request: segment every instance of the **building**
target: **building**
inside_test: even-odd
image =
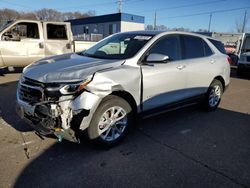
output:
[[[142,16],[135,15],[124,13],[116,13],[114,14],[104,15],[84,18],[71,20],[66,21],[71,23],[71,24],[73,35],[76,40],[94,41],[98,41],[101,39],[114,33],[127,31],[140,30],[144,30],[144,17]]]

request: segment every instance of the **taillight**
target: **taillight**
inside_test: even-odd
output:
[[[227,60],[230,65],[234,64],[233,63],[232,59],[229,57],[227,57]]]

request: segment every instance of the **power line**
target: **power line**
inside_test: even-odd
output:
[[[204,12],[192,14],[181,15],[177,16],[163,17],[157,18],[160,19],[169,19],[176,18],[189,17],[203,15],[207,15],[211,14],[220,13],[226,12],[239,10],[248,9],[250,8],[250,6],[246,6],[248,7],[244,7],[229,9],[218,10],[214,11]]]
[[[129,3],[133,2],[142,1],[142,0],[117,0],[119,1],[115,1],[100,3],[91,4],[77,5],[79,6],[65,7],[57,8],[57,10],[61,10],[72,9],[78,8],[79,10],[79,8],[92,7],[101,6],[115,4],[119,3],[121,1],[121,6],[123,2],[125,3],[129,2]]]
[[[162,8],[154,10],[150,9],[150,10],[139,11],[138,13],[149,12],[160,11],[174,9],[184,8],[188,7],[199,6],[209,4],[220,3],[218,2],[228,1],[226,0],[217,0],[213,1],[209,1],[197,3],[187,4],[176,6]]]

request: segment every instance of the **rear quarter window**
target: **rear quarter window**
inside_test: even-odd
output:
[[[221,53],[226,54],[226,52],[223,44],[219,41],[211,39],[208,39]]]

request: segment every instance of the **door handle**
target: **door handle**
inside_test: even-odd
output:
[[[39,48],[43,49],[44,47],[44,43],[42,42],[39,43]]]
[[[67,43],[66,46],[67,49],[71,49],[71,44],[69,43]]]
[[[210,62],[211,64],[215,63],[216,60],[215,59],[211,59]]]
[[[185,68],[187,66],[183,65],[180,65],[176,67],[177,69],[181,70]]]

